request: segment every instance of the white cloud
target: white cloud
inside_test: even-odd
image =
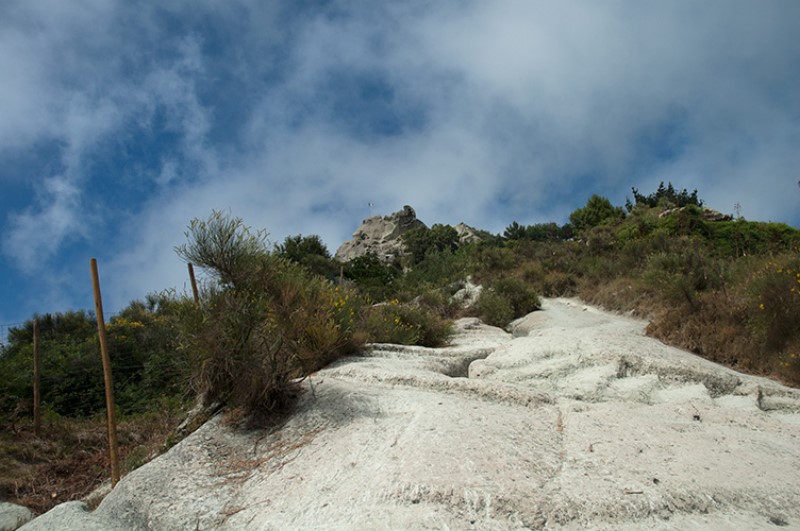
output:
[[[647,193],[662,180],[699,191],[711,206],[727,211],[738,201],[749,219],[798,220],[796,178],[800,132],[800,51],[795,44],[800,28],[800,3],[702,2],[508,2],[338,2],[292,15],[293,4],[170,2],[159,8],[93,2],[0,8],[10,22],[0,25],[0,68],[12,74],[0,88],[0,156],[51,138],[63,143],[62,170],[37,177],[51,188],[10,215],[3,250],[23,265],[36,253],[50,257],[82,234],[91,158],[108,138],[154,127],[158,115],[179,141],[158,155],[158,168],[149,173],[157,192],[123,212],[101,212],[121,246],[113,266],[125,272],[115,289],[119,300],[183,281],[183,268],[172,252],[189,220],[222,208],[270,231],[276,241],[295,233],[320,233],[333,251],[375,204],[374,213],[388,213],[410,203],[427,223],[463,221],[498,232],[509,223],[561,220],[595,191],[621,204],[632,185]],[[365,81],[376,83],[375,95],[362,90]]]
[[[81,208],[81,192],[68,178],[60,177],[45,179],[40,195],[43,206],[41,210],[13,215],[11,222],[12,228],[5,240],[5,251],[15,259],[21,268],[30,271],[37,271],[42,264],[51,259],[57,248],[67,237],[85,236],[85,224],[76,214]]]
[[[129,126],[147,127],[158,109],[165,109],[168,127],[182,138],[182,160],[192,162],[194,171],[215,170],[216,159],[205,148],[205,139],[209,127],[206,113],[195,93],[194,76],[202,75],[202,58],[197,40],[190,35],[176,42],[174,60],[155,64],[142,80],[114,79],[113,61],[105,55],[96,64],[91,56],[81,57],[82,48],[75,49],[64,42],[78,33],[79,24],[89,24],[95,35],[105,39],[116,21],[113,13],[79,9],[65,13],[47,11],[27,14],[42,31],[53,29],[53,34],[34,39],[18,35],[15,44],[23,48],[35,40],[39,50],[25,61],[16,64],[9,76],[30,71],[36,73],[9,90],[22,103],[18,108],[13,100],[0,105],[0,121],[0,151],[16,149],[18,142],[30,145],[43,141],[56,141],[61,145],[59,163],[63,169],[56,175],[37,175],[33,188],[38,191],[33,202],[8,216],[3,236],[3,251],[23,269],[33,271],[46,267],[43,259],[52,257],[69,242],[87,238],[86,226],[91,223],[113,224],[117,213],[97,199],[87,201],[92,161],[115,135],[125,137]],[[166,172],[153,178],[163,184],[178,171],[167,162]],[[67,65],[56,68],[59,53],[68,57]],[[32,122],[26,118],[32,108],[41,109]],[[53,18],[62,14],[64,19],[61,25]],[[102,46],[102,40],[92,46]]]

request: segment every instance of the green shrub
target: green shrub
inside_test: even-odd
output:
[[[513,248],[505,247],[498,247],[486,244],[477,246],[471,254],[469,262],[469,268],[477,280],[482,282],[496,278],[503,275],[507,272],[512,270],[520,263],[520,256]]]
[[[624,218],[624,210],[620,207],[614,207],[608,199],[595,194],[590,197],[584,207],[577,209],[570,214],[569,219],[575,231],[580,232],[616,220]]]
[[[277,245],[275,249],[275,254],[286,259],[304,266],[309,270],[331,280],[335,279],[339,272],[339,268],[332,258],[327,248],[318,235],[305,236],[299,235],[294,236],[287,236],[282,244]]]
[[[460,284],[453,284],[440,289],[428,289],[413,299],[418,305],[429,310],[440,317],[449,318],[455,317],[461,309],[461,303],[454,301],[452,296],[458,289],[452,289]],[[463,286],[463,282],[459,285]]]
[[[106,324],[118,411],[124,414],[146,410],[163,396],[181,396],[185,390],[180,356],[175,356],[175,324],[168,312],[168,306],[149,308],[142,302],[134,301]],[[95,318],[86,312],[66,312],[36,316],[39,326],[39,339],[41,366],[41,393],[42,405],[61,415],[69,417],[89,417],[105,409],[103,374]],[[8,346],[0,357],[0,372],[6,376],[0,382],[0,402],[14,403],[28,401],[32,394],[31,382],[33,318],[22,327],[11,329]]]
[[[482,320],[492,326],[505,327],[514,319],[525,315],[540,308],[541,302],[534,288],[522,280],[512,277],[504,277],[495,281],[483,290],[476,304],[477,309]]]
[[[720,269],[708,251],[698,239],[683,238],[673,242],[673,247],[670,251],[651,254],[648,259],[647,265],[642,274],[643,284],[670,305],[677,306],[687,304],[691,307],[697,307],[697,293],[719,287],[722,281],[720,277]]]
[[[476,308],[481,319],[487,324],[503,328],[509,324],[514,318],[514,312],[510,301],[505,297],[491,290],[484,289],[476,303]]]
[[[343,272],[346,279],[352,280],[363,294],[373,300],[378,301],[386,300],[395,295],[397,291],[396,281],[402,274],[402,270],[394,264],[387,264],[382,261],[374,254],[368,254],[352,259],[343,266]]]
[[[251,233],[239,219],[230,219],[215,212],[207,221],[192,221],[188,234],[189,243],[177,249],[182,257],[210,270],[219,281],[219,285],[206,288],[201,306],[185,312],[183,322],[184,350],[192,361],[192,387],[209,402],[217,401],[242,410],[254,420],[289,406],[296,393],[296,379],[317,370],[342,354],[354,349],[354,324],[358,319],[358,304],[328,281],[295,263],[269,253],[263,244],[263,233]]]
[[[445,344],[452,334],[452,322],[442,317],[429,309],[413,303],[400,303],[397,299],[376,305],[369,309],[365,322],[365,328],[368,341],[375,343],[389,343],[435,347]]]
[[[692,205],[688,205],[662,219],[659,225],[664,228],[673,236],[686,236],[697,235],[707,237],[710,235],[709,222],[704,221],[702,209],[698,206]]]
[[[512,277],[505,277],[498,280],[491,285],[492,290],[509,301],[515,318],[523,316],[541,308],[541,302],[538,295],[532,286],[519,279]]]
[[[747,222],[741,219],[736,221],[718,222],[709,224],[709,237],[717,252],[720,256],[739,257],[771,253],[780,254],[797,248],[800,244],[800,230],[778,223]]]
[[[423,260],[415,265],[397,280],[398,291],[412,292],[417,295],[434,288],[443,287],[463,280],[467,277],[468,265],[467,254],[462,250],[455,252],[445,251],[428,253]]]
[[[207,220],[193,219],[186,234],[189,243],[176,247],[176,252],[185,260],[213,272],[219,282],[224,286],[246,285],[251,282],[250,276],[253,269],[258,267],[261,260],[269,254],[267,248],[267,233],[263,231],[252,232],[240,218],[231,218],[222,212],[214,210]]]
[[[405,248],[410,255],[413,263],[417,264],[421,262],[431,253],[454,253],[459,246],[459,238],[458,233],[455,228],[449,225],[435,224],[430,229],[424,226],[421,226],[411,230],[402,235],[402,238]]]

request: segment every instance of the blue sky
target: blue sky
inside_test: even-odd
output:
[[[800,224],[800,45],[800,2],[789,0],[762,2],[727,0],[651,2],[407,0],[402,2],[346,1],[169,0],[162,2],[91,0],[5,0],[0,11],[0,324],[20,322],[34,314],[93,307],[88,259],[98,258],[107,314],[119,310],[131,300],[169,287],[185,290],[185,266],[174,253],[190,220],[221,208],[268,232],[275,243],[292,234],[319,234],[333,252],[370,213],[391,213],[410,203],[426,223],[465,223],[499,233],[510,223],[562,222],[594,192],[622,205],[632,186],[651,193],[662,179],[699,192],[710,206],[731,213],[738,202],[745,218]]]

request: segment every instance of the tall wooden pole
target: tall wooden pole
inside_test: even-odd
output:
[[[40,385],[40,362],[39,339],[39,333],[38,320],[34,319],[33,324],[33,385],[33,403],[34,425],[34,435],[39,437],[41,428],[41,408]]]
[[[109,450],[111,466],[111,474],[112,488],[116,485],[120,478],[118,458],[118,449],[116,431],[115,405],[111,367],[106,331],[105,327],[101,295],[98,271],[96,259],[92,258],[90,262],[93,286],[97,324],[104,374],[105,391],[107,410],[108,428]]]
[[[194,300],[197,307],[200,303],[199,300],[199,294],[196,280],[192,263],[188,263],[188,268],[191,284]]]

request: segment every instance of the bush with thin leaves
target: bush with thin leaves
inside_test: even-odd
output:
[[[242,410],[255,421],[288,406],[297,391],[297,379],[317,370],[340,355],[354,349],[352,326],[344,324],[355,319],[350,313],[361,311],[350,302],[344,316],[340,296],[333,284],[299,265],[267,252],[263,232],[253,233],[239,220],[214,212],[208,220],[192,222],[188,233],[189,243],[177,249],[182,257],[208,269],[219,283],[206,288],[199,308],[187,313],[184,320],[185,350],[193,359],[192,387],[208,401],[218,401]]]
[[[267,233],[263,230],[254,232],[246,226],[241,218],[229,217],[223,212],[214,210],[207,220],[193,219],[186,234],[189,243],[176,247],[176,253],[188,262],[212,271],[223,285],[234,285],[238,282],[247,282],[250,272],[268,254]]]

